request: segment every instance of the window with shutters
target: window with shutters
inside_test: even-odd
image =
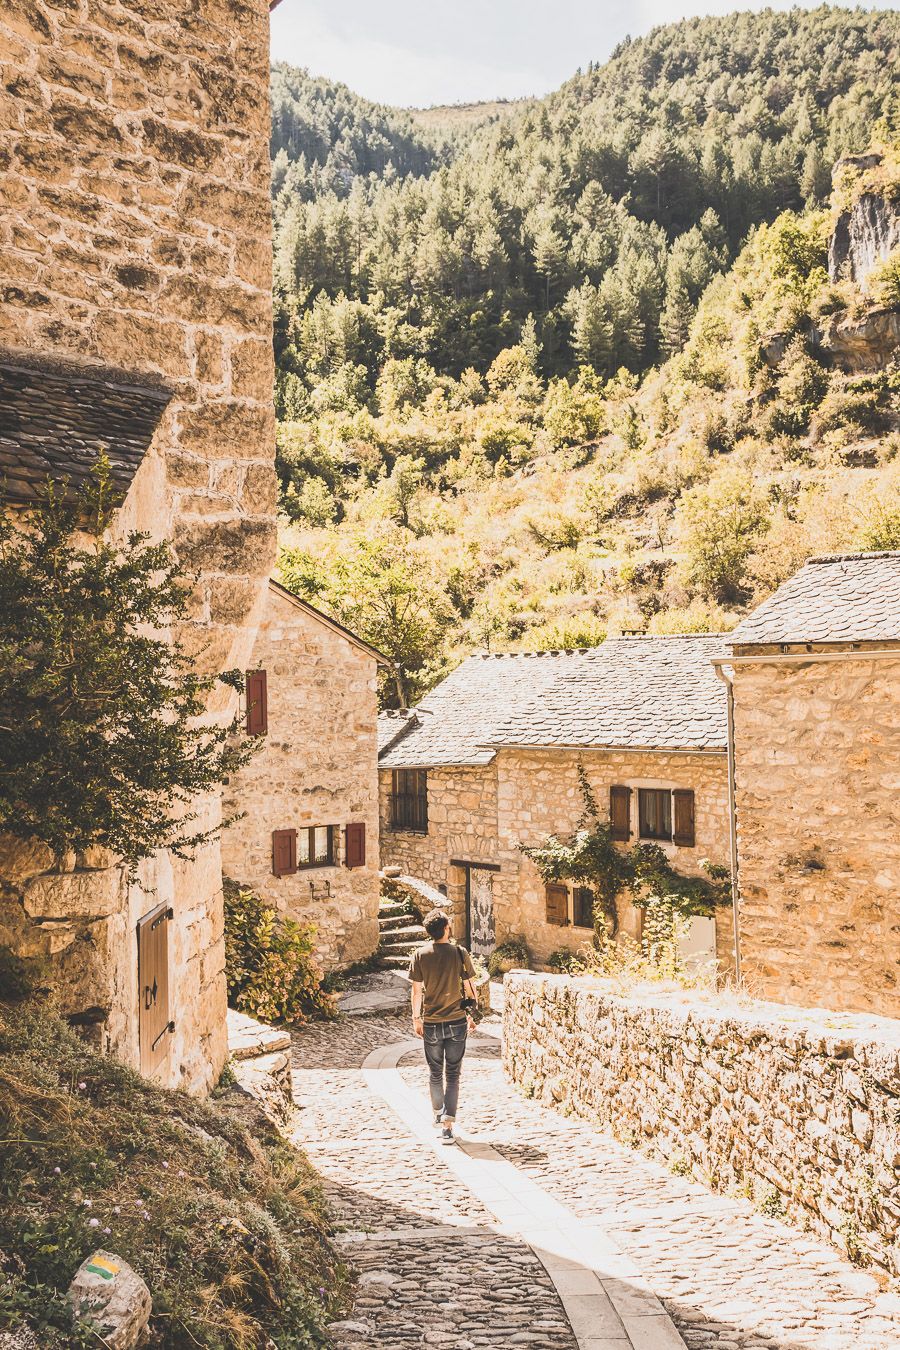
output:
[[[638,795],[639,834],[642,839],[665,841],[672,841],[672,795],[670,789],[653,789],[639,788]]]
[[[423,769],[401,769],[393,771],[392,777],[391,810],[391,829],[415,832],[426,834],[428,829],[427,792],[427,771]]]
[[[612,785],[610,789],[610,804],[609,808],[610,826],[610,836],[615,841],[626,842],[631,838],[630,818],[631,788],[623,785]]]
[[[545,888],[546,922],[558,926],[568,926],[568,889],[566,885],[552,883],[548,883]]]
[[[162,903],[137,923],[139,1007],[139,1041],[141,1074],[149,1077],[158,1071],[168,1057],[174,1025],[170,1015],[169,986],[169,952],[168,931],[173,912],[168,905]]]
[[[348,869],[365,866],[366,854],[365,823],[349,823],[345,829],[345,855],[344,859],[345,865]]]
[[[313,826],[301,828],[298,832],[298,868],[305,869],[334,865],[336,854],[335,844],[337,832],[335,826]]]
[[[272,871],[275,876],[291,875],[297,871],[297,848],[298,832],[292,828],[272,831]]]
[[[267,675],[265,670],[247,671],[245,684],[246,692],[246,730],[248,735],[259,737],[268,733],[267,686]]]
[[[582,887],[575,887],[573,891],[573,926],[593,929],[594,921],[593,917],[594,893],[590,888]]]

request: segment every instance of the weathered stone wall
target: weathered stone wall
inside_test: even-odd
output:
[[[729,859],[726,756],[627,752],[501,749],[490,766],[434,769],[428,771],[428,835],[391,831],[389,810],[390,772],[380,771],[383,864],[394,864],[436,886],[445,884],[454,906],[457,937],[465,932],[465,873],[449,864],[451,859],[499,864],[493,883],[496,941],[514,934],[524,936],[537,965],[544,965],[552,951],[563,946],[576,949],[591,939],[590,929],[547,924],[544,885],[534,865],[519,851],[519,844],[538,845],[553,832],[562,837],[576,829],[584,806],[577,774],[579,758],[584,764],[602,810],[606,808],[610,785],[689,787],[695,791],[696,845],[693,849],[664,845],[677,867],[696,875],[701,858],[727,864]],[[723,971],[734,963],[731,909],[717,912],[717,955]],[[640,914],[624,901],[620,908],[621,932],[635,938],[640,936]],[[637,822],[635,796],[633,827],[636,838]]]
[[[744,976],[751,993],[783,1002],[900,1016],[900,686],[900,653],[896,659],[735,666],[735,729],[741,944]]]
[[[182,636],[204,669],[246,668],[274,554],[275,498],[272,391],[268,0],[204,0],[192,7],[137,0],[129,6],[15,0],[0,14],[0,127],[0,343],[28,359],[131,371],[137,383],[163,383],[174,393],[118,517],[117,531],[137,529],[173,539],[180,558],[200,576],[192,598],[193,621]],[[40,902],[24,908],[13,854],[0,855],[5,930],[56,961],[64,1002],[71,1004],[73,988],[106,1016],[98,1036],[125,1059],[137,1063],[134,921],[164,897],[173,902],[171,981],[176,1029],[164,1079],[201,1092],[216,1078],[226,1053],[219,847],[211,844],[189,865],[163,855],[144,869],[147,892],[132,889],[125,903],[120,873],[91,868],[50,881],[45,859],[38,867]],[[211,701],[210,716],[227,716],[233,696],[223,689]],[[216,798],[195,804],[202,820],[216,823],[220,804]],[[66,963],[76,957],[82,975],[69,979]]]
[[[506,976],[504,1061],[509,1076],[530,1095],[590,1120],[632,1146],[644,1147],[676,1166],[685,1166],[714,1190],[738,1189],[763,1207],[827,1238],[855,1257],[894,1274],[900,1273],[900,1129],[896,1105],[900,1094],[900,1027],[886,1019],[806,1013],[765,1004],[734,1006],[689,995],[643,992],[623,998],[602,981],[518,974]]]
[[[225,875],[251,886],[292,918],[316,924],[318,955],[327,968],[368,957],[378,944],[378,887],[377,672],[375,658],[302,606],[272,588],[253,653],[252,666],[267,671],[268,731],[252,760],[229,782],[224,801],[225,813],[245,812],[222,836],[222,859]],[[272,830],[329,825],[339,826],[339,848],[335,866],[305,870],[278,878],[272,874]],[[344,827],[351,821],[366,825],[366,866],[350,869],[344,867]]]
[[[698,874],[700,859],[726,864],[729,859],[726,755],[650,754],[622,751],[501,750],[498,755],[499,858],[503,867],[494,885],[498,940],[509,933],[524,934],[537,964],[545,964],[551,952],[560,947],[578,948],[592,937],[588,930],[572,926],[562,927],[546,923],[545,886],[536,868],[518,849],[520,842],[530,846],[542,844],[551,833],[563,838],[577,828],[584,806],[577,771],[581,760],[602,813],[608,805],[611,784],[632,786],[632,843],[637,840],[637,787],[693,788],[695,795],[695,848],[662,845],[675,867],[688,874]],[[717,912],[717,955],[723,970],[734,961],[731,910]],[[624,900],[619,907],[620,932],[631,937],[640,937],[642,916]]]

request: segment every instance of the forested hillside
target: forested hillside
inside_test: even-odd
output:
[[[832,162],[877,142],[889,149],[898,128],[897,69],[900,15],[823,8],[685,21],[623,45],[606,65],[580,73],[550,98],[480,120],[463,117],[455,134],[369,104],[281,69],[275,75],[277,353],[280,460],[290,551],[283,568],[291,584],[332,608],[395,656],[401,675],[394,699],[407,699],[471,645],[570,645],[594,642],[612,628],[719,627],[772,586],[805,550],[890,536],[890,507],[870,499],[875,483],[889,492],[895,437],[896,377],[842,369],[814,337],[828,317],[859,312],[878,298],[825,274]],[[292,187],[283,163],[303,144],[303,181]],[[293,79],[293,121],[279,111],[279,96]],[[880,168],[882,189],[896,170],[891,151]],[[727,540],[708,536],[716,521],[733,532]],[[891,279],[872,281],[891,305]]]

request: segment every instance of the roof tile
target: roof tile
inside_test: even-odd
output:
[[[728,640],[734,645],[769,645],[900,640],[900,551],[849,555],[837,555],[811,559],[735,629]]]

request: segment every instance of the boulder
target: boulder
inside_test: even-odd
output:
[[[99,1334],[109,1350],[130,1350],[145,1341],[152,1305],[150,1291],[141,1277],[122,1259],[102,1249],[96,1251],[81,1264],[70,1286],[68,1296],[72,1304],[75,1320],[86,1324]]]

